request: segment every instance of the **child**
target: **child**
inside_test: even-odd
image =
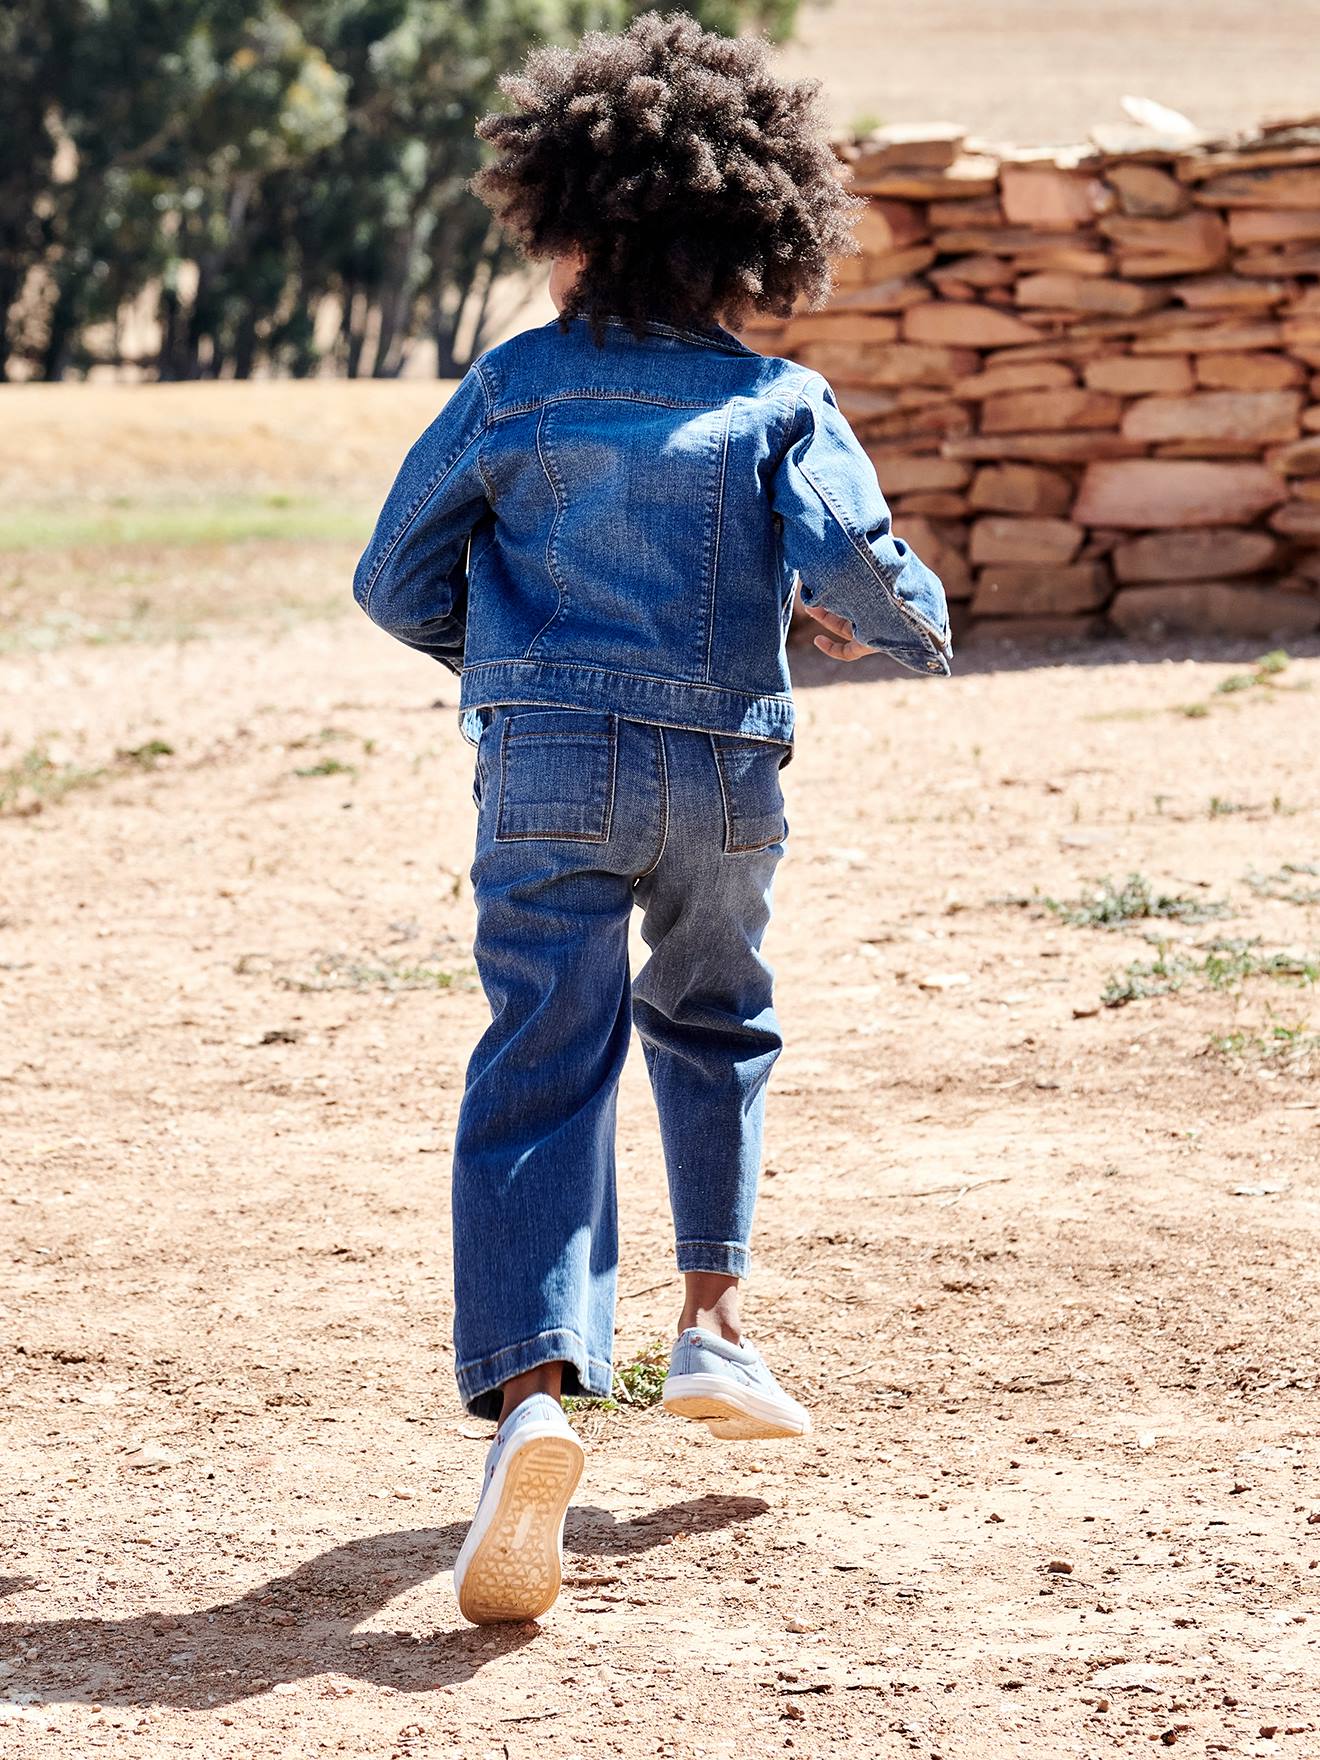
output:
[[[794,712],[784,646],[797,581],[825,652],[846,661],[880,649],[919,671],[948,672],[949,627],[941,582],[894,536],[874,471],[819,372],[748,349],[725,326],[828,294],[830,258],[856,249],[848,227],[860,203],[840,186],[814,110],[816,82],[783,83],[770,73],[765,40],[704,33],[688,15],[646,13],[622,34],[587,33],[575,52],[543,47],[501,85],[513,108],[477,125],[497,152],[473,184],[530,258],[549,259],[557,319],[482,353],[404,463],[354,580],[357,602],[385,630],[461,674],[460,725],[476,748],[475,957],[493,1019],[471,1056],[455,1139],[452,1185],[456,1375],[466,1409],[497,1420],[475,1518],[453,1572],[462,1613],[475,1622],[535,1618],[557,1598],[564,1517],[583,1459],[559,1397],[611,1393],[616,1262],[615,1091],[635,1020],[658,1107],[684,1297],[663,1403],[724,1437],[803,1436],[811,1423],[742,1334],[739,1306],[759,1171],[765,1084],[782,1044],[761,944],[787,828],[778,771],[791,758]],[[627,928],[636,905],[651,956],[630,985]]]

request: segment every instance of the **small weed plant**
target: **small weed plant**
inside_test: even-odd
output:
[[[614,1370],[612,1395],[608,1396],[569,1396],[562,1401],[568,1412],[580,1411],[615,1412],[625,1407],[639,1409],[656,1405],[660,1402],[668,1366],[669,1355],[668,1346],[657,1338],[643,1348],[637,1356]]]
[[[1138,873],[1131,873],[1121,885],[1108,877],[1093,881],[1089,890],[1074,900],[1043,899],[1044,907],[1070,925],[1112,930],[1150,919],[1166,919],[1188,924],[1200,923],[1231,914],[1229,905],[1224,902],[1159,892],[1148,879]]]

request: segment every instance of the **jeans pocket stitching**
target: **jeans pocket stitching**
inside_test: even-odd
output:
[[[779,830],[773,835],[757,842],[738,842],[735,830],[737,817],[734,808],[719,735],[711,733],[711,738],[724,809],[725,827],[725,853],[753,853],[767,849],[782,841],[787,832],[781,808]]]
[[[505,721],[501,731],[499,766],[499,788],[493,836],[495,842],[528,841],[561,841],[606,844],[611,836],[616,784],[618,749],[617,718],[613,712],[607,712],[605,732],[588,736],[580,733],[560,737],[606,739],[609,763],[600,833],[550,830],[516,832],[505,829],[505,813],[509,747],[517,743],[520,736],[512,734],[512,718]]]

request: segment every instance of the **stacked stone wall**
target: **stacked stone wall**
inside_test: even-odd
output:
[[[861,254],[841,261],[829,307],[748,327],[747,341],[821,370],[874,461],[896,528],[943,576],[958,627],[1022,639],[1110,632],[1152,636],[1210,632],[1284,639],[1320,628],[1320,117],[1219,140],[1163,139],[1140,130],[1100,131],[1088,146],[1028,151],[982,148],[948,127],[886,130],[836,144],[845,181],[868,202],[857,229]]]

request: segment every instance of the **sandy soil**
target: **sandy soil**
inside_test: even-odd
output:
[[[651,1408],[579,1416],[589,1446],[560,1603],[540,1625],[476,1631],[459,1620],[448,1575],[470,1514],[488,1429],[462,1414],[451,1382],[447,1167],[465,1057],[486,1016],[470,967],[471,754],[455,730],[453,679],[375,633],[346,600],[351,544],[5,556],[0,777],[38,747],[52,763],[0,815],[0,1144],[5,1258],[0,1467],[0,1750],[8,1760],[114,1753],[259,1760],[320,1756],[874,1756],[1052,1760],[1122,1753],[1320,1756],[1320,1514],[1315,1333],[1320,1130],[1314,991],[1286,974],[1100,1008],[1107,978],[1157,954],[1199,965],[1216,938],[1315,956],[1320,936],[1320,653],[1313,647],[1263,683],[1228,649],[1189,659],[1115,648],[1038,658],[969,651],[948,683],[800,656],[801,740],[785,776],[791,832],[769,944],[789,1043],[772,1088],[748,1327],[819,1424],[805,1444],[723,1445]],[[630,1060],[621,1103],[621,1364],[670,1334],[678,1303],[658,1146],[641,1057]],[[179,641],[148,613],[133,639],[71,640],[41,621],[46,580],[93,618],[103,574],[134,568],[151,605],[200,569],[238,595]],[[1137,870],[1163,891],[1232,909],[1215,920],[1075,927],[1041,903]],[[146,422],[154,465],[124,496],[198,480],[175,403],[130,391],[101,406],[89,450],[123,461],[113,422]],[[387,421],[360,473],[374,492],[397,462]],[[37,416],[0,462],[8,494],[37,442]],[[279,615],[286,578],[317,614]],[[354,407],[324,405],[327,448]]]
[[[828,112],[841,128],[858,121],[904,122],[948,118],[989,137],[1026,143],[1082,140],[1094,123],[1123,121],[1119,100],[1125,94],[1143,95],[1183,111],[1208,130],[1249,126],[1265,116],[1312,113],[1318,107],[1314,68],[1320,30],[1312,0],[1275,0],[1262,10],[1231,0],[1059,0],[1003,0],[975,7],[966,0],[926,0],[917,7],[894,0],[803,0],[794,41],[779,57],[785,73],[822,79]]]

